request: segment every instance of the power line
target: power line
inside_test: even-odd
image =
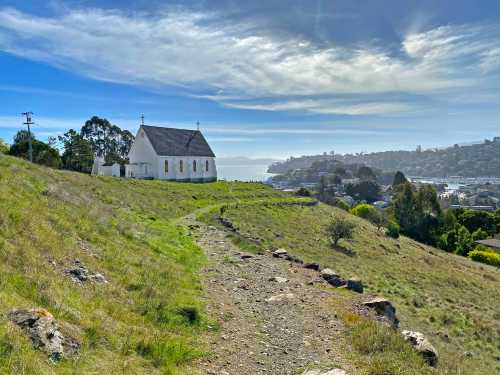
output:
[[[24,125],[27,125],[28,130],[28,134],[29,154],[29,158],[30,162],[33,162],[33,156],[32,139],[31,130],[30,126],[34,124],[33,120],[32,122],[32,117],[33,113],[31,112],[25,112],[21,114],[26,117],[26,122],[24,122]]]

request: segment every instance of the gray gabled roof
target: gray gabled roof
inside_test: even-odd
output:
[[[201,132],[196,130],[190,130],[142,125],[141,128],[143,128],[156,153],[161,156],[196,156],[215,157],[215,155],[208,144]]]

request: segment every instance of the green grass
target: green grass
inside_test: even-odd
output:
[[[211,324],[200,298],[203,293],[199,275],[206,258],[186,230],[178,225],[178,220],[189,213],[226,203],[263,199],[283,199],[288,197],[259,184],[231,183],[191,184],[89,177],[85,175],[48,169],[14,158],[0,155],[0,302],[0,372],[16,374],[88,374],[105,372],[112,374],[188,374],[192,362],[206,351],[201,338]],[[62,331],[79,339],[84,344],[79,358],[65,360],[55,365],[50,363],[44,353],[34,349],[22,331],[7,321],[6,315],[12,308],[47,308],[60,323]],[[77,286],[63,274],[60,268],[51,267],[51,261],[68,264],[77,258],[90,269],[104,274],[109,284]]]
[[[233,240],[251,252],[284,247],[292,254],[308,262],[317,262],[338,272],[344,277],[357,276],[364,282],[366,292],[384,296],[391,300],[396,307],[402,328],[420,331],[427,335],[440,354],[439,374],[492,374],[500,370],[500,365],[496,358],[500,350],[500,272],[494,267],[474,262],[469,259],[451,254],[423,245],[404,237],[397,240],[388,237],[368,222],[335,208],[324,205],[309,207],[249,204],[245,207],[229,207],[223,215],[240,229],[240,233],[233,235]],[[340,241],[341,249],[333,249],[326,235],[326,229],[333,217],[345,217],[357,224],[352,242]],[[370,358],[379,358],[377,370],[368,370],[375,365],[371,361],[363,367],[368,374],[407,374],[391,367],[390,363],[405,363],[406,352],[401,354],[400,360],[392,354],[377,355],[376,351]],[[359,337],[369,338],[372,334],[384,340],[378,333],[364,327]],[[202,219],[214,223],[215,213],[206,213]],[[414,368],[414,374],[427,373]]]

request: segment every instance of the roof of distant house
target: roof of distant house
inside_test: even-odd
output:
[[[500,249],[500,239],[496,238],[492,238],[494,239],[490,239],[480,240],[476,241],[476,243],[484,245],[492,248],[499,249]]]
[[[197,130],[191,130],[172,128],[141,125],[147,135],[156,153],[161,156],[194,156],[215,157],[215,155],[201,132]]]

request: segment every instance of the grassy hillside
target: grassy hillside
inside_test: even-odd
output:
[[[345,277],[356,276],[363,280],[367,292],[385,296],[395,304],[402,329],[419,330],[427,335],[440,354],[439,374],[492,374],[500,370],[500,365],[498,361],[500,336],[500,273],[498,269],[419,244],[407,238],[391,239],[367,222],[338,209],[323,205],[315,207],[284,206],[254,204],[244,207],[228,207],[223,216],[239,228],[240,234],[234,237],[234,241],[248,250],[257,250],[282,247],[288,249],[290,253],[306,261],[319,263],[324,267],[330,267]],[[326,235],[326,227],[334,217],[347,217],[358,225],[352,243],[341,241],[342,249],[333,249]],[[407,374],[403,371],[380,372],[373,370],[372,374]],[[212,222],[216,213],[205,215],[204,219]],[[370,360],[367,356],[357,360]]]
[[[176,225],[177,219],[193,211],[216,204],[266,198],[280,198],[284,196],[259,184],[221,183],[201,185],[91,177],[80,174],[52,170],[9,157],[0,155],[0,302],[0,373],[52,374],[55,368],[58,373],[87,374],[106,372],[112,374],[166,373],[164,374],[187,373],[184,367],[205,350],[196,338],[207,329],[207,319],[200,304],[201,287],[198,273],[205,260],[204,255],[184,230]],[[76,359],[63,361],[56,365],[49,363],[45,354],[33,349],[30,340],[7,321],[6,314],[14,308],[36,308],[48,309],[61,324],[62,330],[83,341],[82,354]],[[62,272],[77,259],[92,271],[103,273],[109,283],[101,285],[87,283],[82,286],[75,284]]]
[[[307,207],[277,205],[273,203],[296,199],[259,184],[233,183],[191,184],[89,177],[85,175],[48,169],[0,154],[0,323],[0,372],[20,374],[89,374],[106,372],[112,374],[193,374],[192,361],[211,350],[203,345],[205,333],[218,327],[205,312],[201,297],[204,292],[200,274],[206,259],[187,230],[179,224],[179,219],[194,212],[213,223],[221,205],[228,205],[223,215],[239,228],[241,235],[234,235],[234,241],[247,250],[256,250],[283,247],[306,261],[316,261],[337,271],[344,277],[359,276],[369,292],[390,298],[397,308],[402,327],[419,330],[427,334],[441,355],[438,374],[491,374],[498,370],[500,318],[500,275],[498,270],[424,246],[405,238],[397,240],[389,239],[367,222],[349,215],[358,224],[354,241],[350,243],[342,242],[343,251],[332,250],[324,230],[333,216],[344,216],[349,214],[327,206]],[[418,370],[422,365],[395,334],[332,306],[352,330],[346,337],[346,353],[366,374],[428,374],[429,368]],[[39,308],[50,310],[61,325],[61,330],[82,342],[81,356],[51,364],[44,353],[33,349],[30,340],[7,320],[6,314],[14,308]],[[64,272],[76,260],[107,278],[108,284],[75,284]],[[339,298],[347,301],[354,295],[338,290]]]

